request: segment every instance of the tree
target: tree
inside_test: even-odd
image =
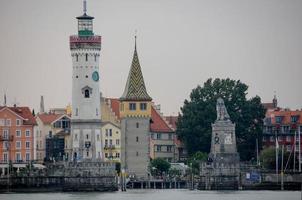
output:
[[[249,99],[246,98],[248,86],[238,80],[224,79],[217,79],[213,80],[209,78],[204,84],[202,88],[199,84],[195,89],[193,89],[190,95],[190,100],[185,100],[178,119],[177,128],[177,134],[184,143],[186,145],[189,155],[193,155],[196,151],[207,152],[207,154],[210,150],[212,129],[211,124],[215,122],[216,118],[216,102],[219,97],[223,98],[223,99],[232,122],[236,123],[236,131],[237,147],[242,160],[249,160],[255,156],[255,148],[256,138],[261,142],[263,119],[265,115],[265,110],[262,105],[260,97],[256,96]]]
[[[207,157],[207,153],[201,152],[199,151],[195,153],[188,159],[188,163],[192,169],[194,174],[199,174],[200,168],[200,164],[202,161],[206,161],[208,156]]]
[[[166,175],[169,170],[171,166],[170,163],[165,160],[161,158],[156,158],[152,160],[151,163],[150,168],[151,166],[151,171],[156,173],[157,174],[163,175],[163,171],[164,173],[165,171]]]
[[[271,147],[263,149],[260,154],[260,159],[261,163],[264,168],[273,170],[276,169],[276,151],[275,147]],[[284,166],[284,170],[292,169],[293,169],[294,159],[293,152],[292,154],[289,152],[284,152],[284,156],[283,157],[284,161],[283,164],[284,162],[283,168]],[[282,157],[281,152],[281,146],[278,150],[278,169],[281,170],[281,161]],[[296,170],[298,167],[298,159],[296,156]],[[286,169],[285,168],[286,166]]]

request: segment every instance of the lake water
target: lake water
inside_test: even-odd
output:
[[[129,190],[126,192],[100,193],[26,193],[22,193],[0,194],[0,200],[172,200],[170,199],[177,200],[301,200],[301,192],[297,191],[228,191],[224,192],[222,191],[204,191],[176,190]]]

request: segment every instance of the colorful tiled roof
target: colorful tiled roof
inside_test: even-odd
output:
[[[36,125],[36,121],[34,116],[32,114],[31,109],[30,111],[29,107],[7,107],[9,109],[17,115],[18,115],[24,119],[25,119],[23,123],[23,124],[28,125]],[[1,107],[0,106],[0,110],[4,108],[6,107]]]
[[[38,114],[37,117],[39,117],[41,121],[45,124],[50,124],[62,116],[64,114],[58,114],[48,113],[44,113],[42,114]]]
[[[136,46],[136,36],[135,39],[135,48],[132,62],[130,70],[126,84],[124,92],[120,100],[140,100],[151,101],[152,99],[147,93],[141,68],[138,57]]]

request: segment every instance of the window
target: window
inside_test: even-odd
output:
[[[16,161],[18,162],[22,161],[21,157],[21,153],[16,153]]]
[[[78,135],[76,133],[74,136],[74,140],[77,141],[78,139]]]
[[[85,60],[88,61],[88,53],[86,53],[85,56]]]
[[[49,131],[49,137],[52,137],[52,131]]]
[[[4,126],[5,124],[5,120],[4,119],[0,119],[0,126]]]
[[[168,136],[169,140],[172,140],[172,133],[169,133]]]
[[[167,146],[167,152],[172,152],[172,146]]]
[[[7,153],[3,153],[3,160],[6,164],[8,161],[8,154]]]
[[[299,116],[291,116],[291,123],[296,123],[298,119]]]
[[[286,145],[286,151],[290,152],[292,147],[291,145]]]
[[[98,116],[98,109],[96,107],[96,116]]]
[[[145,103],[140,103],[140,110],[146,110],[147,108],[147,104]]]
[[[26,161],[30,161],[30,153],[26,153]]]
[[[112,129],[109,129],[109,136],[112,137]]]
[[[25,136],[28,137],[30,137],[30,130],[26,130],[25,132]]]
[[[105,146],[108,146],[108,139],[105,139]]]
[[[16,119],[16,126],[20,126],[21,124],[21,120],[20,119]]]
[[[159,133],[157,133],[157,138],[156,139],[160,140],[161,138],[161,134]]]
[[[129,110],[136,110],[136,103],[129,103]]]
[[[4,139],[8,139],[9,137],[9,133],[8,135],[9,131],[7,130],[3,130],[3,137]]]
[[[109,142],[110,146],[112,146],[112,139],[110,139]]]
[[[97,55],[95,53],[94,58],[95,63],[97,60]]]
[[[100,141],[100,136],[101,135],[97,134],[97,141]]]
[[[139,152],[137,150],[136,155],[137,156],[139,156]]]
[[[120,158],[120,153],[116,153],[116,158]]]
[[[3,148],[4,150],[8,150],[9,149],[9,145],[8,141],[4,141],[3,144]]]
[[[291,142],[291,136],[286,136],[286,142]]]
[[[289,126],[282,126],[282,132],[285,133],[289,132],[290,128]]]
[[[270,136],[270,142],[274,142],[274,137],[272,136]]]
[[[105,136],[108,137],[108,133],[109,133],[108,129],[105,129]]]
[[[85,89],[84,94],[85,98],[90,98],[90,93],[88,89]]]
[[[136,136],[136,142],[139,142],[139,138],[140,137]]]
[[[76,60],[78,63],[78,54],[74,55],[76,56]]]
[[[276,116],[275,119],[276,123],[280,123],[279,124],[282,122],[282,118],[284,117],[281,116]]]
[[[21,137],[21,130],[16,130],[16,137]]]
[[[118,139],[116,139],[116,145],[119,145],[120,144],[120,140]]]
[[[28,141],[27,140],[25,144],[26,148],[26,149],[30,149],[30,142]]]
[[[76,108],[76,111],[75,116],[78,116],[78,108]]]
[[[6,119],[5,122],[5,126],[11,126],[11,120],[10,119]]]
[[[139,123],[137,121],[136,126],[136,128],[139,128]]]
[[[105,153],[105,158],[108,158],[108,153]]]
[[[21,141],[16,141],[16,149],[21,149]]]
[[[156,150],[157,152],[161,152],[161,146],[160,145],[156,145]]]
[[[87,157],[89,157],[89,151],[87,151],[86,154]]]
[[[278,141],[282,141],[282,136],[278,136]]]

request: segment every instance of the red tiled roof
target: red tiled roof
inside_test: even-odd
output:
[[[63,114],[56,114],[50,113],[52,114],[46,113],[42,113],[44,114],[38,114],[37,117],[39,117],[41,121],[45,124],[50,124],[54,121],[61,117]]]
[[[266,117],[271,118],[271,123],[274,124],[276,123],[275,117],[278,116],[282,116],[283,118],[281,123],[284,124],[291,124],[291,116],[299,116],[298,119],[297,123],[300,124],[302,124],[302,111],[300,110],[296,111],[286,110],[270,110],[272,111],[267,111],[266,116]]]
[[[28,125],[35,125],[36,123],[35,117],[32,114],[31,109],[30,111],[29,107],[6,107],[16,114],[20,116],[25,119],[23,123],[23,124]],[[0,107],[0,111],[3,108],[5,107]]]
[[[160,114],[156,111],[154,107],[152,105],[151,112],[151,116],[153,123],[152,122],[150,128],[152,132],[174,132],[168,125]]]
[[[176,124],[178,120],[178,116],[165,116],[166,122],[167,120],[170,125],[171,125],[174,130],[178,129],[177,128]]]

